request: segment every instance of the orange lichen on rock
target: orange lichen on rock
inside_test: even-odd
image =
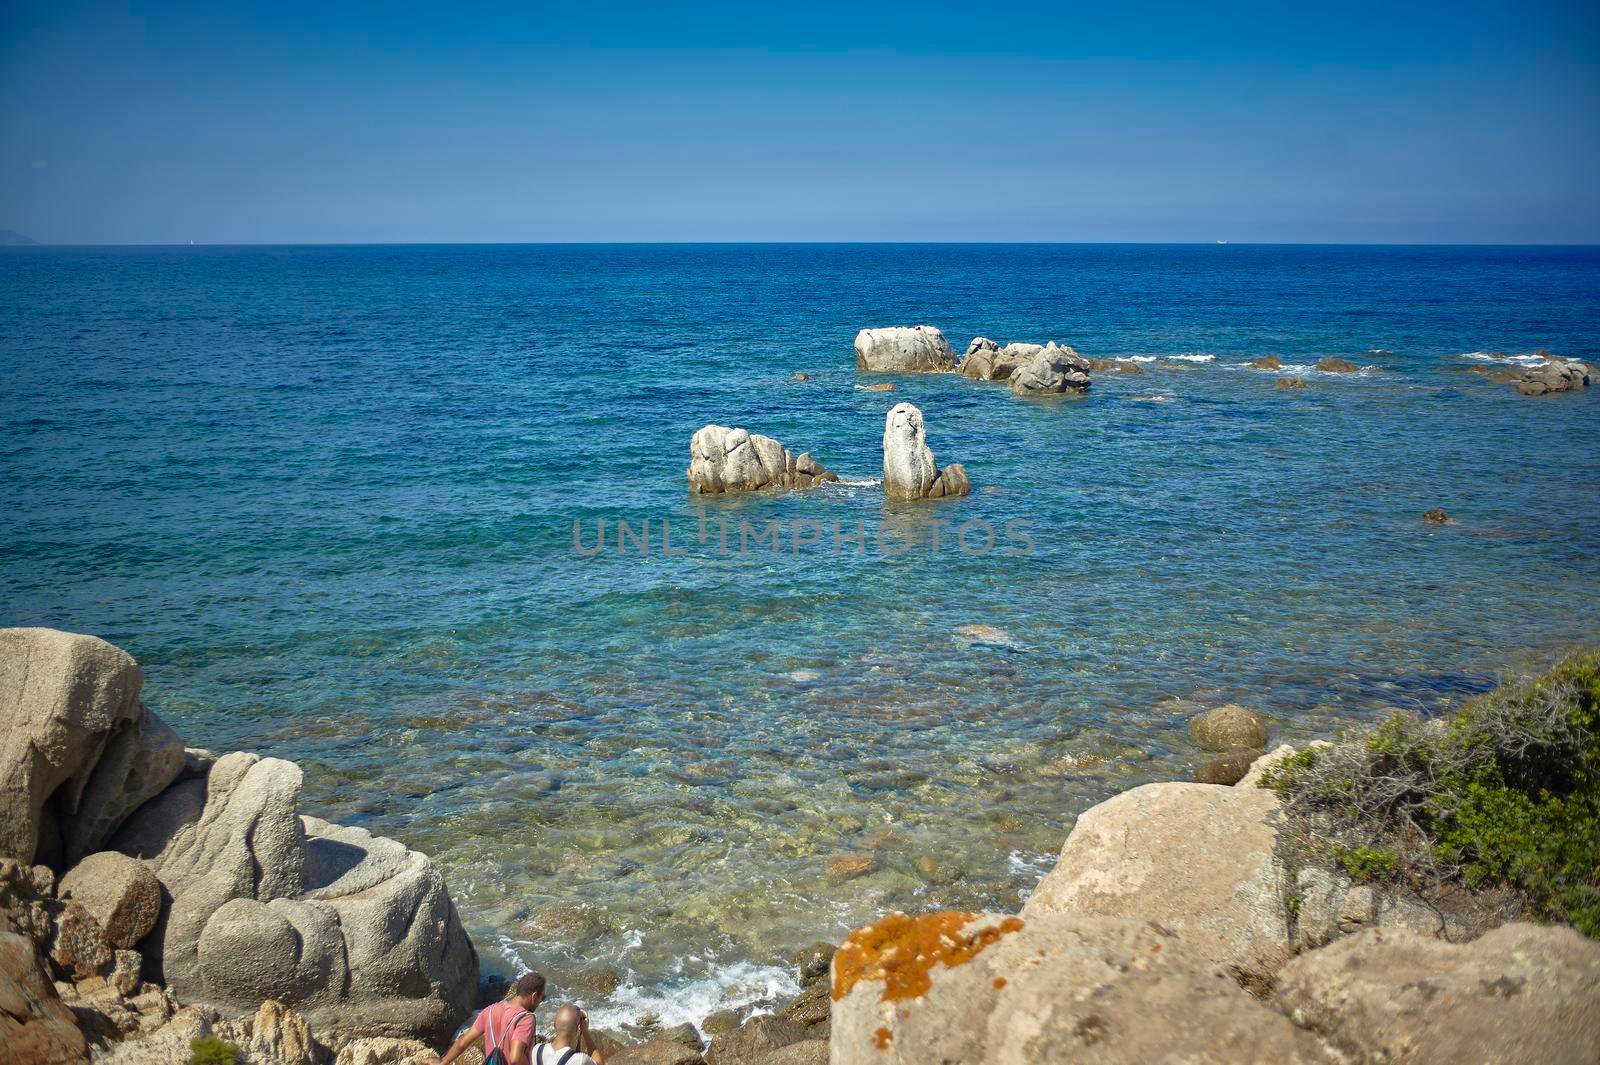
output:
[[[931,969],[938,963],[951,967],[961,965],[1001,938],[1024,927],[1021,918],[1009,917],[971,933],[964,930],[978,915],[965,912],[949,911],[912,917],[902,913],[891,913],[873,925],[852,932],[834,957],[832,999],[841,1001],[861,979],[875,979],[884,981],[883,1002],[921,997],[931,986]]]
[[[874,1038],[875,1044],[878,1050],[883,1051],[887,1050],[889,1045],[893,1038],[890,1030],[886,1027],[881,1026],[874,1032]]]
[[[997,990],[1003,990],[1007,983],[1006,977],[997,977],[992,982],[992,986]]]

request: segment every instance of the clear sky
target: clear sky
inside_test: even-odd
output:
[[[1600,243],[1600,0],[1205,4],[1192,1],[1011,4],[805,0],[795,3],[431,3],[114,3],[0,0],[0,225],[50,243],[675,240],[1326,241]]]

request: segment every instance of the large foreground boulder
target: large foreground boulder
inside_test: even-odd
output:
[[[703,494],[756,490],[772,487],[803,488],[838,480],[837,476],[814,461],[809,453],[794,455],[775,439],[739,428],[707,424],[693,435],[690,445],[691,462],[686,473],[691,491]]]
[[[38,861],[62,868],[101,848],[120,821],[176,778],[184,763],[184,746],[175,734],[138,701],[143,676],[131,656],[98,638],[41,628],[0,629],[0,799],[7,814],[0,822],[0,855],[26,863]]]
[[[1587,387],[1591,382],[1591,371],[1587,365],[1580,362],[1563,360],[1553,357],[1541,365],[1524,371],[1516,385],[1517,394],[1535,396]]]
[[[941,1062],[981,1065],[1070,1062],[1080,1065],[1142,1065],[1152,1062],[1282,1065],[1331,1062],[1319,1040],[1251,997],[1203,951],[1156,922],[1088,916],[1051,916],[1025,919],[942,912],[912,918],[898,913],[852,935],[833,960],[832,1065],[924,1065]]]
[[[1253,985],[1264,985],[1291,955],[1289,876],[1276,851],[1280,810],[1278,798],[1266,789],[1183,783],[1153,783],[1123,793],[1080,814],[1054,869],[1043,879],[1021,912],[1028,919],[1055,914],[1085,914],[1148,919],[1178,931],[1186,942]]]
[[[927,443],[922,411],[910,403],[900,403],[888,411],[883,441],[883,484],[886,495],[892,499],[913,499],[964,496],[972,489],[963,467],[958,463],[940,470]]]
[[[395,841],[297,814],[302,774],[294,763],[240,752],[220,757],[203,778],[183,780],[132,817],[113,842],[117,849],[145,861],[170,895],[170,904],[143,946],[149,964],[180,1000],[238,1012],[272,998],[303,1013],[323,1040],[353,1035],[443,1039],[469,1010],[476,988],[478,963],[434,862]]]
[[[1298,957],[1283,969],[1275,1002],[1298,1022],[1321,1032],[1354,1061],[1454,1065],[1470,1062],[1538,1062],[1542,1065],[1591,1065],[1600,1058],[1600,945],[1572,930],[1517,923],[1497,927],[1471,943],[1451,944],[1403,930],[1370,930]]]
[[[912,327],[863,328],[854,340],[857,370],[876,372],[944,372],[954,369],[956,362],[955,354],[941,331],[933,326],[920,325]]]
[[[1059,394],[1069,391],[1083,391],[1090,387],[1089,362],[1071,348],[1058,346],[1052,341],[1043,348],[1019,361],[1008,377],[1009,386],[1013,394],[1025,396],[1034,395]]]

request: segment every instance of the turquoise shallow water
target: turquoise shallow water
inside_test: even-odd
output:
[[[1245,701],[1271,717],[1275,742],[1324,734],[1398,706],[1435,710],[1597,634],[1600,566],[1600,393],[1526,399],[1470,370],[1535,347],[1600,359],[1600,250],[1576,249],[1228,247],[817,246],[32,249],[0,252],[0,621],[93,631],[130,649],[146,667],[147,701],[198,746],[257,749],[304,765],[308,811],[394,835],[440,859],[489,967],[540,966],[615,1021],[654,1011],[673,1021],[782,990],[784,952],[899,906],[1015,907],[1084,806],[1131,785],[1193,773],[1185,716],[1217,701]],[[1071,343],[1086,355],[1142,358],[1143,375],[1099,374],[1085,399],[1033,404],[956,376],[892,376],[893,394],[860,391],[850,341],[862,325],[939,324],[959,352],[971,337]],[[695,501],[682,482],[690,433],[710,421],[768,432],[855,482],[804,493]],[[940,462],[964,462],[977,490],[960,502],[888,506],[875,488],[884,411],[898,400],[921,406]],[[1243,362],[1270,351],[1297,367],[1337,354],[1368,367],[1287,393]],[[949,544],[955,525],[1026,521],[1032,553],[970,555]],[[601,519],[652,527],[653,553],[583,555]],[[782,522],[783,550],[738,553],[738,523]],[[832,552],[833,525],[864,528],[868,550]],[[821,522],[823,542],[795,553],[789,536],[802,522]],[[660,522],[688,555],[661,557]],[[845,878],[841,858],[872,858],[870,871]],[[1419,520],[1434,505],[1458,518],[1439,528]]]

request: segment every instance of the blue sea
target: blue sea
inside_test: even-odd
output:
[[[1528,399],[1487,375],[1535,349],[1600,361],[1600,249],[1490,247],[707,245],[6,249],[0,252],[0,623],[53,626],[104,635],[143,663],[147,702],[197,747],[255,749],[305,767],[304,810],[394,836],[439,859],[489,971],[539,967],[610,1023],[689,1020],[789,990],[787,953],[895,908],[1015,908],[1085,807],[1140,782],[1190,778],[1199,759],[1184,726],[1195,710],[1240,701],[1270,718],[1273,744],[1329,735],[1400,707],[1435,713],[1600,631],[1600,390]],[[1097,372],[1085,397],[1032,402],[956,375],[859,375],[851,343],[862,326],[940,326],[959,354],[973,337],[1070,344],[1087,356],[1135,360],[1142,373]],[[691,498],[684,479],[691,433],[712,422],[768,433],[841,475],[839,485],[739,497]],[[886,505],[878,483],[884,414],[897,401],[919,405],[940,463],[964,463],[975,491],[960,501]],[[1329,354],[1363,367],[1350,375],[1310,369]],[[1272,352],[1282,371],[1244,365]]]

